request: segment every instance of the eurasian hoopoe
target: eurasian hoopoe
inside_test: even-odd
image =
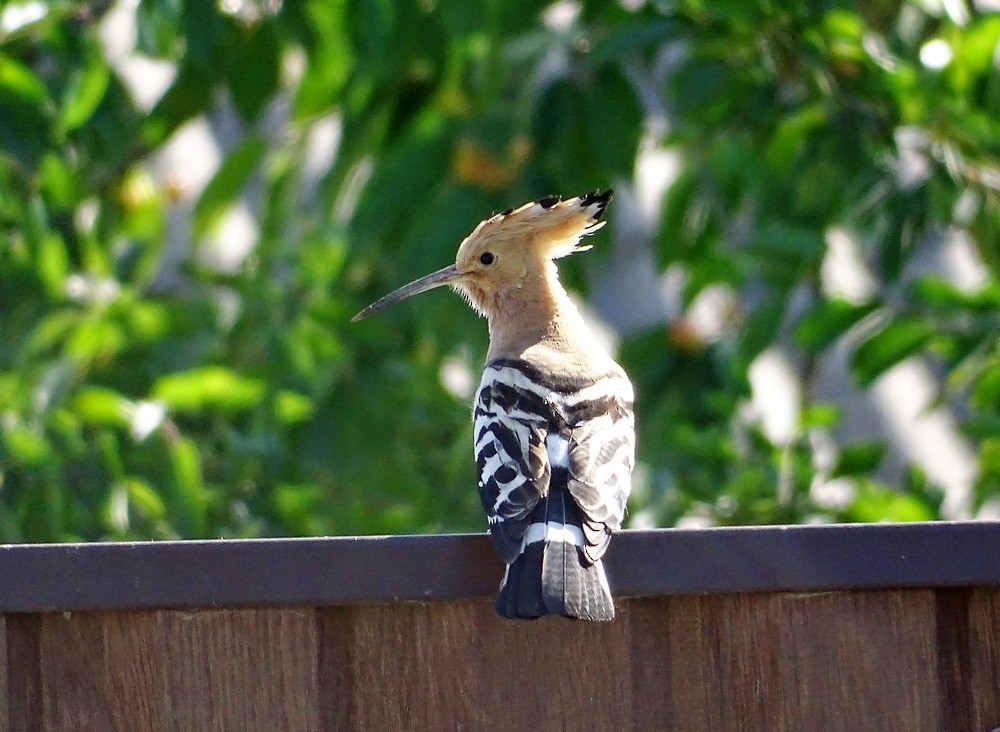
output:
[[[474,405],[474,439],[480,494],[493,540],[507,567],[496,603],[496,612],[511,618],[533,618],[552,613],[592,620],[611,620],[615,615],[613,601],[601,559],[608,547],[612,531],[621,527],[634,459],[633,389],[624,371],[598,344],[558,280],[554,259],[590,248],[578,246],[582,236],[593,233],[605,223],[601,218],[612,195],[611,190],[562,201],[552,196],[501,213],[481,222],[459,247],[455,263],[404,286],[359,312],[355,321],[399,300],[445,284],[463,293],[475,310],[488,318],[490,342],[486,366]]]

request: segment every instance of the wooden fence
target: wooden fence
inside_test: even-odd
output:
[[[532,622],[502,620],[492,613],[491,598],[501,570],[484,536],[458,536],[23,546],[0,546],[0,550],[0,730],[521,730],[974,730],[988,732],[1000,726],[1000,525],[982,523],[928,524],[624,532],[615,539],[609,568],[620,614],[613,623],[593,624],[550,618]]]

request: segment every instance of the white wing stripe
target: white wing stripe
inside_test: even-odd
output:
[[[497,367],[491,365],[485,369],[480,388],[492,383],[500,383],[513,388],[525,391],[565,408],[575,407],[583,402],[609,397],[617,397],[624,401],[631,403],[634,399],[634,392],[631,384],[627,378],[612,376],[606,377],[593,384],[577,391],[564,394],[533,381],[518,369],[508,366]],[[537,418],[536,414],[531,417]]]
[[[524,533],[523,546],[542,541],[559,541],[572,544],[581,547],[585,546],[583,533],[580,527],[570,524],[565,524],[553,522],[545,523],[532,523]]]
[[[554,468],[566,468],[569,464],[569,445],[568,441],[557,434],[551,433],[546,436],[545,443],[550,466]]]

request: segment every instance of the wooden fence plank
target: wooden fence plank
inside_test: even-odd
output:
[[[970,591],[968,606],[969,640],[969,667],[966,672],[967,684],[972,692],[970,696],[970,714],[974,729],[986,732],[1000,728],[1000,592],[995,588],[975,588]]]
[[[493,587],[484,566],[496,561],[486,536],[361,538],[0,548],[0,730],[325,730],[433,728],[749,730],[992,730],[1000,728],[1000,574],[1000,524],[967,523],[857,527],[796,527],[630,532],[617,536],[613,575],[623,593],[616,622],[596,625],[553,618],[524,623],[497,618],[484,594]]]
[[[167,645],[171,641],[167,638],[160,612],[137,612],[101,613],[103,633],[106,686],[108,694],[108,708],[112,723],[111,729],[126,732],[137,730],[160,730],[168,727],[166,668],[162,663]]]
[[[162,660],[167,676],[168,700],[171,728],[179,730],[262,730],[314,730],[319,728],[317,668],[319,664],[317,623],[313,609],[276,608],[269,610],[216,610],[187,613],[162,612],[164,630],[168,643]]]
[[[779,615],[777,600],[771,595],[734,595],[729,596],[676,597],[653,600],[633,600],[631,606],[635,675],[636,720],[642,727],[678,730],[722,730],[747,729],[748,720],[754,720],[752,729],[778,730],[781,710]]]
[[[5,616],[7,653],[6,658],[8,687],[10,694],[8,701],[8,719],[10,730],[43,730],[43,710],[39,652],[40,619],[38,615],[14,613]]]
[[[357,728],[355,693],[357,678],[354,659],[354,617],[357,611],[354,607],[322,608],[317,610],[317,627],[319,648],[318,669],[319,711],[320,729],[329,731],[352,730]]]
[[[973,716],[973,692],[970,675],[972,668],[969,609],[969,603],[972,591],[967,588],[950,588],[935,590],[937,639],[938,681],[938,696],[941,709],[940,730],[972,730],[977,728]]]
[[[9,707],[8,702],[10,691],[8,684],[7,671],[7,640],[6,617],[0,614],[0,659],[3,659],[0,663],[0,732],[9,732],[10,728],[9,723]]]
[[[484,601],[470,606],[474,632],[470,649],[470,660],[475,670],[481,707],[490,715],[481,717],[480,729],[487,727],[492,719],[502,729],[550,729],[583,730],[633,729],[631,650],[631,627],[628,602],[618,603],[618,619],[608,623],[591,623],[550,616],[532,621],[511,621],[498,617],[492,609],[492,602]]]
[[[352,659],[356,674],[351,722],[352,729],[519,729],[603,729],[632,727],[630,695],[631,682],[627,618],[610,624],[579,623],[551,617],[532,622],[512,622],[498,619],[488,601],[467,601],[447,604],[378,606],[354,610]]]
[[[905,590],[899,591],[790,594],[782,596],[788,630],[784,642],[784,666],[788,671],[787,684],[795,684],[794,695],[790,694],[783,716],[785,729],[855,730],[876,728],[888,731],[939,730],[940,720],[935,596],[932,590]]]
[[[41,616],[39,653],[45,730],[93,732],[121,729],[115,725],[109,705],[112,700],[107,681],[110,670],[105,653],[102,616],[95,613],[47,613]]]
[[[354,729],[434,729],[474,727],[479,711],[475,706],[469,660],[472,629],[467,603],[429,604],[383,605],[357,609],[353,616],[353,668],[356,676],[353,691]]]
[[[672,730],[684,732],[707,729],[706,716],[710,707],[708,677],[713,671],[705,661],[701,640],[704,635],[701,598],[694,596],[669,597],[628,601],[632,659],[633,715],[638,728]]]
[[[475,728],[478,714],[470,687],[468,660],[471,641],[471,624],[467,617],[467,603],[457,604],[466,612],[456,611],[455,603],[444,606],[422,604],[384,605],[355,609],[349,629],[353,683],[351,687],[351,729],[405,729],[409,727],[427,729],[446,727],[459,728]]]
[[[709,698],[713,714],[710,729],[719,731],[738,729],[752,719],[761,730],[781,730],[783,673],[782,660],[782,623],[780,600],[778,595],[746,594],[742,595],[708,596],[701,598],[703,623],[702,651],[713,672],[709,677]]]

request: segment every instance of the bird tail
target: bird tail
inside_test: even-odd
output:
[[[498,613],[509,618],[535,618],[548,614],[556,614],[571,618],[600,621],[613,619],[615,614],[613,602],[602,561],[590,562],[583,552],[584,541],[579,510],[564,486],[550,485],[549,496],[538,504],[533,512],[518,556],[508,565],[495,606]]]

